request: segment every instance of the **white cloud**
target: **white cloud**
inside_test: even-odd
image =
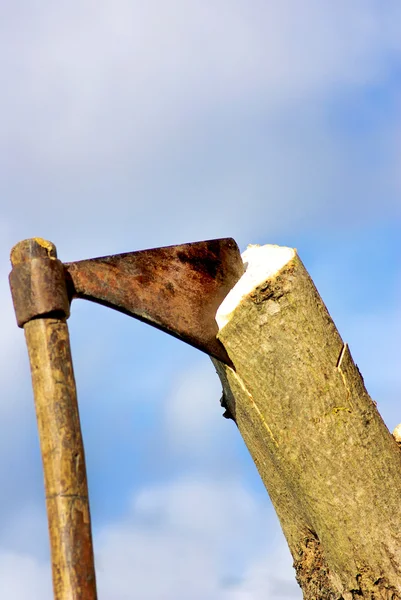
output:
[[[49,565],[41,562],[30,555],[7,552],[9,551],[0,548],[0,596],[3,598],[9,598],[15,600],[49,600],[53,599],[51,577]]]
[[[161,144],[171,146],[172,138],[184,135],[190,122],[192,127],[216,109],[223,114],[239,104],[244,107],[264,105],[267,110],[325,94],[338,88],[375,82],[386,77],[393,54],[399,45],[395,22],[401,10],[395,2],[385,12],[374,2],[320,2],[310,0],[302,5],[287,1],[258,2],[251,5],[243,0],[219,2],[193,0],[189,3],[182,0],[167,3],[157,0],[145,3],[120,1],[44,4],[38,12],[10,10],[3,21],[2,44],[8,59],[6,65],[7,81],[2,100],[5,127],[12,145],[7,158],[28,158],[32,165],[52,168],[55,163],[98,168],[101,161],[123,160],[124,150],[137,157],[158,156]]]
[[[133,501],[132,512],[127,519],[104,530],[98,537],[97,565],[100,596],[106,599],[124,600],[136,595],[147,600],[159,598],[169,599],[182,598],[217,600],[233,600],[249,598],[256,600],[277,597],[269,594],[273,591],[274,577],[268,582],[267,570],[272,575],[272,565],[278,566],[272,555],[277,552],[283,562],[277,578],[292,591],[286,597],[294,599],[301,596],[294,579],[288,552],[284,548],[282,539],[276,541],[277,546],[268,543],[276,527],[266,521],[265,504],[258,505],[255,498],[235,483],[223,484],[207,481],[184,480],[143,490]]]
[[[17,237],[39,235],[55,240],[72,258],[141,246],[159,245],[234,234],[245,245],[253,234],[267,236],[301,227],[338,226],[400,214],[395,188],[399,181],[396,134],[399,118],[385,110],[383,126],[367,120],[368,137],[353,142],[330,121],[332,103],[349,98],[389,83],[401,56],[397,24],[401,19],[399,2],[389,2],[385,12],[374,0],[289,2],[203,1],[98,2],[87,1],[79,3],[43,3],[41,11],[22,1],[7,9],[0,23],[5,83],[0,101],[3,133],[4,196]],[[376,147],[385,168],[367,151]]]
[[[272,553],[266,553],[253,563],[249,565],[243,577],[242,582],[233,589],[232,594],[227,596],[227,600],[263,600],[267,599],[276,600],[294,600],[302,597],[302,593],[295,579],[295,574],[291,567],[291,559],[287,547],[278,540]]]
[[[296,583],[289,552],[275,522],[270,518],[266,501],[260,502],[237,482],[219,482],[202,479],[181,479],[171,482],[141,489],[132,499],[130,511],[122,518],[100,528],[95,538],[96,567],[99,596],[105,600],[127,600],[136,597],[146,600],[172,599],[211,600],[263,600],[281,597],[290,600],[301,598],[301,593]],[[35,600],[51,598],[51,576],[48,563],[38,559],[34,548],[29,554],[12,550],[4,546],[0,551],[0,596],[16,600],[28,598]],[[31,527],[32,523],[22,514],[21,525]],[[31,521],[37,520],[34,514]]]

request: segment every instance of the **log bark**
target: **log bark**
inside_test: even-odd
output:
[[[224,403],[235,421],[263,480],[278,516],[293,558],[296,577],[306,599],[401,599],[401,450],[385,425],[374,403],[366,391],[362,377],[303,264],[296,253],[280,270],[266,279],[243,298],[219,333],[219,337],[235,366],[235,370],[213,360],[223,385]]]

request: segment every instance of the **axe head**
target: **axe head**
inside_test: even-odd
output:
[[[218,308],[225,297],[242,275],[244,268],[239,249],[234,240],[230,238],[219,239],[152,249],[86,260],[65,264],[67,280],[71,298],[83,298],[108,306],[156,327],[184,341],[230,366],[231,362],[223,346],[216,337],[218,329],[215,317]]]

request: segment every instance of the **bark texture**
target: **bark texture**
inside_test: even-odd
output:
[[[271,498],[292,554],[297,578],[306,599],[401,599],[401,451],[386,427],[374,403],[366,391],[362,377],[299,257],[295,256],[282,270],[259,286],[240,303],[219,336],[235,366],[235,370],[213,360],[223,385],[225,404],[237,424]]]

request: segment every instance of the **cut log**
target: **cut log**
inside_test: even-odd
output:
[[[213,359],[223,386],[224,403],[236,423],[263,480],[278,516],[292,555],[297,579],[306,599],[401,599],[401,450],[384,423],[374,403],[366,391],[362,377],[303,264],[294,249],[273,246],[250,247],[243,255],[246,272],[220,307],[216,319],[220,328],[219,337],[235,366],[235,370]]]

